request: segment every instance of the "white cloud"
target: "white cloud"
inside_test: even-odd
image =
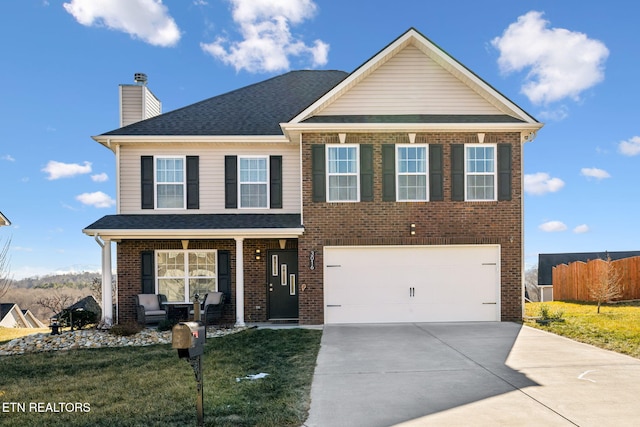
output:
[[[10,155],[6,154],[8,155],[3,155],[0,159],[12,162],[15,162],[15,158],[14,158]]]
[[[548,232],[557,232],[564,231],[568,228],[567,227],[563,222],[559,221],[549,221],[547,222],[542,224],[538,227],[543,231]]]
[[[108,175],[105,173],[99,173],[101,174],[96,174],[91,176],[92,181],[97,182],[104,182],[108,180]]]
[[[581,93],[604,80],[604,63],[610,53],[602,41],[587,38],[585,34],[561,28],[549,28],[549,22],[543,19],[543,12],[531,11],[521,16],[504,31],[501,37],[494,38],[490,43],[501,52],[497,63],[504,74],[528,70],[527,77],[521,90],[533,103],[542,104],[554,102],[568,97],[578,101]]]
[[[315,40],[312,45],[308,45],[290,32],[290,25],[299,24],[315,15],[317,8],[316,4],[311,0],[230,0],[233,8],[233,19],[239,26],[239,30],[242,36],[242,41],[231,41],[223,37],[218,37],[213,43],[201,43],[201,48],[206,52],[225,63],[234,67],[236,71],[245,70],[249,72],[274,72],[290,69],[290,57],[308,56],[312,67],[326,65],[328,58],[329,45],[320,40]]]
[[[115,200],[106,194],[102,192],[98,191],[93,193],[84,193],[76,196],[76,200],[77,200],[86,205],[93,206],[97,208],[108,208],[115,205]]]
[[[565,182],[558,178],[553,178],[547,173],[540,172],[533,174],[526,174],[524,177],[524,191],[533,195],[542,195],[551,192],[556,192],[565,186]]]
[[[55,180],[61,178],[65,178],[72,177],[77,175],[90,173],[92,170],[90,162],[85,161],[84,165],[76,164],[71,164],[54,161],[52,160],[47,163],[46,167],[41,170],[50,175],[46,178],[49,180]]]
[[[103,26],[113,30],[124,32],[132,36],[152,45],[165,47],[174,46],[181,37],[179,28],[168,12],[168,8],[159,0],[72,0],[63,4],[66,11],[72,15],[81,24],[87,26]]]
[[[609,173],[606,171],[601,169],[595,168],[582,168],[581,171],[581,175],[590,178],[602,179],[609,178],[611,177]]]
[[[587,233],[590,230],[588,226],[589,225],[583,224],[582,225],[576,226],[573,230],[574,233],[579,234]]]
[[[633,136],[630,140],[626,141],[622,141],[618,146],[618,151],[622,154],[626,156],[634,156],[640,154],[640,136]]]

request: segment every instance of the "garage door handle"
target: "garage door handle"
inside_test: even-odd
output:
[[[409,290],[409,295],[410,297],[414,297],[415,295],[415,289],[414,287],[410,287]]]

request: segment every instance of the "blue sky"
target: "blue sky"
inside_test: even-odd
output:
[[[147,73],[150,88],[161,101],[165,112],[295,69],[337,69],[351,72],[412,26],[544,124],[535,141],[525,144],[525,254],[527,266],[537,263],[537,253],[640,250],[638,171],[640,167],[640,100],[637,6],[614,7],[603,1],[485,1],[437,2],[418,0],[337,0],[11,0],[3,2],[0,17],[0,118],[0,210],[13,224],[0,229],[1,243],[11,238],[11,271],[16,279],[55,272],[100,268],[100,247],[80,230],[104,215],[115,213],[115,155],[89,138],[118,127],[118,84],[133,83],[134,72]]]

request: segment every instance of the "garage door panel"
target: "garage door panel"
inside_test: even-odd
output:
[[[392,247],[324,247],[325,323],[359,323],[499,320],[499,245],[477,245],[473,246],[414,246]]]

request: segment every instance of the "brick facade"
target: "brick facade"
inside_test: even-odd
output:
[[[118,274],[117,280],[118,292],[118,323],[134,321],[136,317],[134,295],[141,293],[142,277],[141,253],[145,251],[164,250],[174,249],[179,250],[183,249],[181,240],[122,240],[117,245],[117,252]],[[268,250],[280,248],[278,239],[246,239],[243,244],[244,270],[245,322],[262,322],[267,321],[268,313],[267,294],[268,290],[267,281],[267,259],[266,254]],[[213,249],[231,251],[231,299],[226,301],[223,317],[221,324],[234,324],[236,309],[236,245],[235,240],[230,239],[220,240],[196,240],[190,239],[188,249]],[[296,239],[287,239],[286,249],[294,249],[298,246]],[[256,249],[260,249],[262,255],[260,260],[256,260]]]
[[[416,143],[443,144],[444,180],[444,200],[429,202],[386,202],[382,200],[382,144],[409,143],[407,134],[387,134],[348,134],[346,143],[372,144],[374,155],[374,198],[373,202],[339,203],[312,202],[311,147],[315,144],[338,143],[336,134],[303,134],[302,148],[304,235],[298,240],[299,256],[299,282],[301,286],[299,309],[301,324],[323,324],[324,318],[322,251],[324,246],[399,245],[499,244],[501,248],[501,320],[506,321],[517,321],[522,319],[522,237],[521,145],[519,133],[486,133],[485,143],[510,143],[512,147],[512,196],[510,201],[473,202],[451,201],[451,144],[478,143],[476,133],[448,133],[418,134]],[[311,251],[315,251],[315,269],[309,269]],[[416,236],[410,236],[409,229],[411,223],[416,224]]]

